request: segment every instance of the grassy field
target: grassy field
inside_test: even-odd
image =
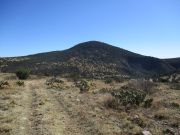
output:
[[[144,102],[139,105],[125,105],[115,102],[116,98],[112,94],[112,92],[120,92],[125,89],[133,89],[133,87],[129,88],[130,82],[132,80],[125,80],[121,82],[113,81],[95,80],[91,79],[87,80],[83,79],[85,83],[82,87],[81,81],[75,81],[71,79],[58,77],[55,79],[50,79],[53,77],[42,77],[32,76],[27,80],[19,82],[13,74],[4,74],[0,73],[0,81],[7,82],[0,87],[0,135],[140,135],[148,132],[154,135],[180,135],[180,91],[175,87],[171,87],[176,84],[156,82],[150,93],[146,94],[146,99],[153,99],[151,105],[147,107],[144,106]]]

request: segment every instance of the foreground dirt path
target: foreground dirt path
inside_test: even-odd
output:
[[[15,95],[16,98],[14,99],[17,105],[14,107],[13,112],[14,117],[16,117],[15,121],[14,119],[12,126],[16,126],[12,128],[12,133],[10,134],[17,135],[51,135],[48,131],[44,126],[43,115],[44,114],[42,106],[43,104],[44,96],[38,85],[36,81],[29,81],[25,82],[25,87]]]
[[[105,110],[98,107],[95,103],[93,97],[97,99],[99,95],[95,96],[90,94],[91,98],[90,98],[85,94],[79,94],[79,90],[73,87],[65,90],[61,89],[47,89],[45,83],[45,79],[40,79],[36,80],[31,80],[25,81],[25,87],[20,87],[14,91],[14,95],[11,95],[10,99],[14,102],[15,106],[10,110],[8,110],[14,118],[10,124],[10,130],[6,134],[4,133],[1,135],[110,135],[108,134],[115,135],[120,135],[121,131],[116,122],[113,122],[117,119],[113,117],[110,119],[110,114],[105,112]],[[87,100],[91,100],[90,102]]]
[[[29,108],[30,113],[28,113],[28,118],[30,125],[27,131],[27,134],[34,135],[71,135],[69,134],[78,135],[82,135],[81,130],[77,127],[76,126],[77,124],[72,122],[72,120],[64,109],[64,107],[60,105],[56,99],[44,86],[44,80],[42,80],[37,82],[35,81],[31,81],[27,83],[27,87],[26,88],[28,92],[30,105]]]

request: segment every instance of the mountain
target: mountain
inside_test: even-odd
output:
[[[173,66],[176,70],[176,71],[180,73],[180,58],[173,58],[171,59],[165,59],[165,60],[169,65]]]
[[[30,68],[33,74],[57,75],[75,74],[79,74],[86,77],[91,77],[109,75],[120,75],[143,76],[150,76],[170,73],[176,71],[176,64],[173,64],[173,62],[169,62],[172,60],[165,60],[152,57],[145,56],[128,51],[102,42],[94,41],[87,42],[81,43],[69,49],[62,51],[58,51],[43,53],[32,55],[20,57],[0,58],[0,72],[15,72],[18,68],[23,67]]]

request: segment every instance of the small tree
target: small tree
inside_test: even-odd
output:
[[[30,70],[25,68],[21,68],[16,71],[16,76],[21,80],[26,80],[29,76],[30,74]]]

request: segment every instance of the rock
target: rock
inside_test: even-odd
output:
[[[76,99],[77,102],[80,102],[80,99]]]
[[[135,114],[134,119],[139,119],[139,117],[140,116],[136,115]]]
[[[145,135],[152,135],[150,131],[143,131],[142,134]]]

